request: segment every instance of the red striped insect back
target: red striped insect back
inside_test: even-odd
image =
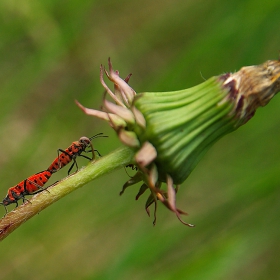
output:
[[[51,173],[55,173],[56,172],[68,164],[73,160],[73,162],[68,171],[69,175],[75,164],[77,171],[78,169],[78,165],[76,159],[79,155],[89,160],[94,160],[95,158],[94,152],[97,152],[99,156],[101,156],[99,152],[93,148],[92,142],[90,141],[92,140],[99,137],[108,137],[102,134],[104,133],[99,133],[89,138],[84,136],[79,139],[78,141],[74,141],[69,147],[64,150],[60,149],[57,150],[58,154],[57,158],[56,158],[48,168],[48,169]],[[81,153],[86,153],[91,152],[92,154],[92,158],[89,157]],[[87,148],[91,148],[88,151]]]
[[[44,186],[51,176],[52,174],[49,170],[45,170],[35,174],[22,181],[16,185],[10,188],[9,189],[7,195],[0,204],[1,204],[5,207],[6,215],[8,213],[6,206],[15,203],[17,208],[18,206],[18,200],[22,199],[24,203],[27,199],[25,197],[26,195],[35,194],[33,193],[39,190],[43,190],[43,186]]]

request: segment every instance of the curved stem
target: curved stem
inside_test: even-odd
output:
[[[43,191],[35,195],[27,202],[16,208],[0,220],[0,240],[2,240],[18,227],[29,219],[61,198],[86,184],[91,181],[103,175],[125,166],[131,163],[133,159],[134,153],[132,149],[127,147],[123,147],[116,150],[108,155],[98,159],[98,160],[92,162],[75,174],[69,176],[57,183],[51,186],[45,191]]]

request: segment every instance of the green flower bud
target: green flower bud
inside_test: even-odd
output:
[[[230,99],[226,100],[228,90],[222,87],[222,83],[216,76],[195,87],[184,90],[171,92],[153,93],[142,93],[136,101],[134,105],[143,115],[146,121],[146,129],[141,132],[138,136],[141,143],[148,141],[154,146],[157,152],[157,156],[155,163],[158,169],[160,179],[165,180],[167,173],[171,176],[175,184],[180,184],[186,179],[202,157],[211,146],[220,138],[226,134],[236,129],[236,125],[238,121],[232,113],[234,106]]]
[[[175,197],[178,188],[173,186],[183,183],[202,157],[215,142],[223,136],[233,131],[251,119],[258,107],[265,106],[280,89],[280,61],[268,61],[260,65],[244,67],[236,73],[229,73],[214,77],[192,88],[178,91],[157,93],[147,92],[136,95],[135,91],[128,85],[129,75],[124,81],[119,77],[119,73],[113,69],[109,59],[109,73],[101,66],[101,82],[104,87],[115,103],[108,101],[104,96],[104,107],[108,112],[102,112],[84,107],[77,102],[81,109],[87,114],[95,116],[108,121],[118,134],[121,141],[126,145],[135,148],[135,163],[139,170],[136,175],[125,184],[121,193],[128,187],[142,181],[144,181],[136,197],[137,198],[150,188],[151,194],[146,203],[147,212],[150,205],[160,200],[166,207],[175,213],[180,220],[180,214],[187,214],[176,208]],[[108,88],[103,79],[103,72],[114,84],[115,94]],[[167,191],[160,190],[162,182],[167,183]]]

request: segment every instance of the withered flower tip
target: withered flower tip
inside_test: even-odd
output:
[[[265,106],[280,89],[280,61],[268,61],[260,65],[244,67],[238,72],[225,74],[211,78],[199,85],[188,89],[170,92],[145,92],[138,95],[128,84],[130,75],[123,80],[119,76],[119,72],[114,70],[109,58],[109,72],[101,65],[100,72],[100,79],[105,91],[103,99],[103,111],[86,108],[77,102],[78,106],[87,114],[106,120],[117,133],[121,141],[126,145],[135,149],[135,155],[133,165],[137,166],[138,170],[136,174],[124,184],[121,194],[129,187],[137,183],[143,182],[136,197],[137,200],[148,188],[151,193],[147,200],[145,207],[148,214],[150,206],[154,203],[155,207],[154,216],[154,225],[156,221],[157,200],[161,201],[168,209],[175,213],[181,222],[189,226],[194,226],[181,220],[181,214],[187,214],[176,207],[175,197],[180,184],[186,179],[202,157],[213,144],[223,136],[233,131],[251,119],[258,107]],[[104,73],[114,85],[114,91],[110,90],[103,79]],[[163,183],[167,184],[167,190],[161,189]],[[113,102],[106,99],[108,94]]]

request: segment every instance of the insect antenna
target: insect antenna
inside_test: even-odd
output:
[[[103,133],[99,133],[89,138],[90,141],[96,138],[103,137],[109,137],[107,135],[103,135]]]

